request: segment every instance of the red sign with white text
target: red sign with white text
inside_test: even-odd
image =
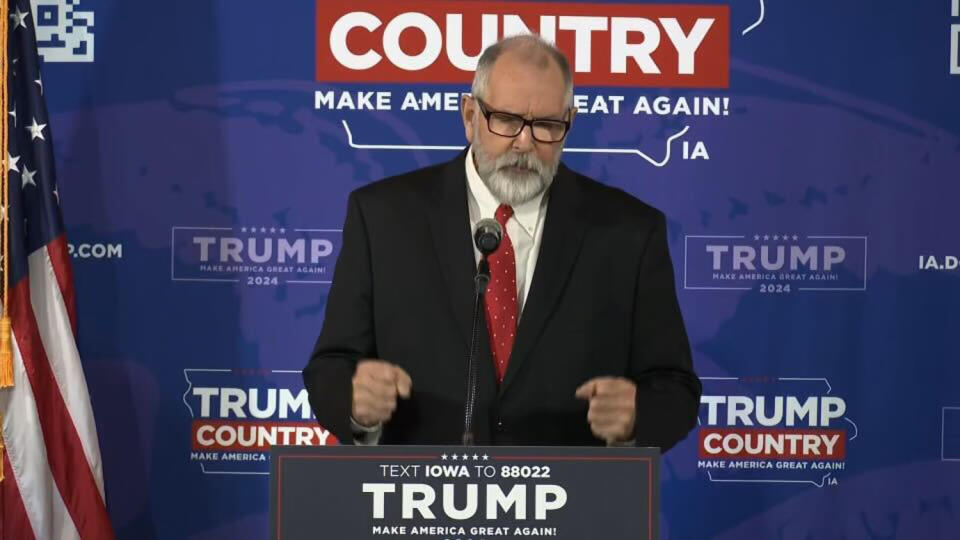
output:
[[[783,459],[806,460],[843,460],[846,456],[846,434],[845,430],[827,429],[807,429],[803,428],[785,429],[731,428],[705,428],[699,430],[699,458],[704,459]]]
[[[481,50],[503,36],[534,31],[563,50],[573,70],[575,85],[606,86],[727,88],[729,84],[729,7],[712,5],[555,3],[539,2],[503,2],[375,0],[371,1],[317,0],[316,71],[317,81],[342,82],[469,83]]]

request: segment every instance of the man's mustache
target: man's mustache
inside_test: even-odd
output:
[[[535,157],[529,154],[507,154],[497,159],[496,169],[503,169],[509,167],[523,168],[536,173],[543,173],[545,169],[544,165]]]

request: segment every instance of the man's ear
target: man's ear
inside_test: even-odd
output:
[[[476,104],[474,99],[468,94],[463,94],[461,97],[461,113],[465,131],[465,136],[468,142],[472,144],[473,143],[474,123],[476,120]]]

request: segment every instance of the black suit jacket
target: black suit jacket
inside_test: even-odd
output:
[[[604,375],[628,377],[638,385],[636,444],[670,449],[694,426],[702,386],[692,370],[689,344],[677,302],[663,214],[622,191],[600,184],[561,165],[550,190],[540,251],[504,381],[497,387],[485,327],[480,339],[479,388],[474,424],[477,445],[602,445],[587,423],[587,403],[574,397],[575,389],[591,378]],[[352,376],[359,358],[380,358],[403,367],[413,378],[412,398],[401,401],[382,434],[381,444],[459,444],[462,436],[475,262],[468,213],[465,151],[451,161],[379,181],[354,191],[349,198],[341,251],[327,305],[324,325],[303,375],[316,418],[342,442],[351,444]]]

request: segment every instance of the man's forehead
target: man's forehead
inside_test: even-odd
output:
[[[492,108],[521,115],[532,114],[536,116],[562,115],[566,110],[566,88],[562,73],[554,61],[549,61],[546,66],[535,61],[531,62],[504,54],[493,66],[488,83],[486,101]]]

